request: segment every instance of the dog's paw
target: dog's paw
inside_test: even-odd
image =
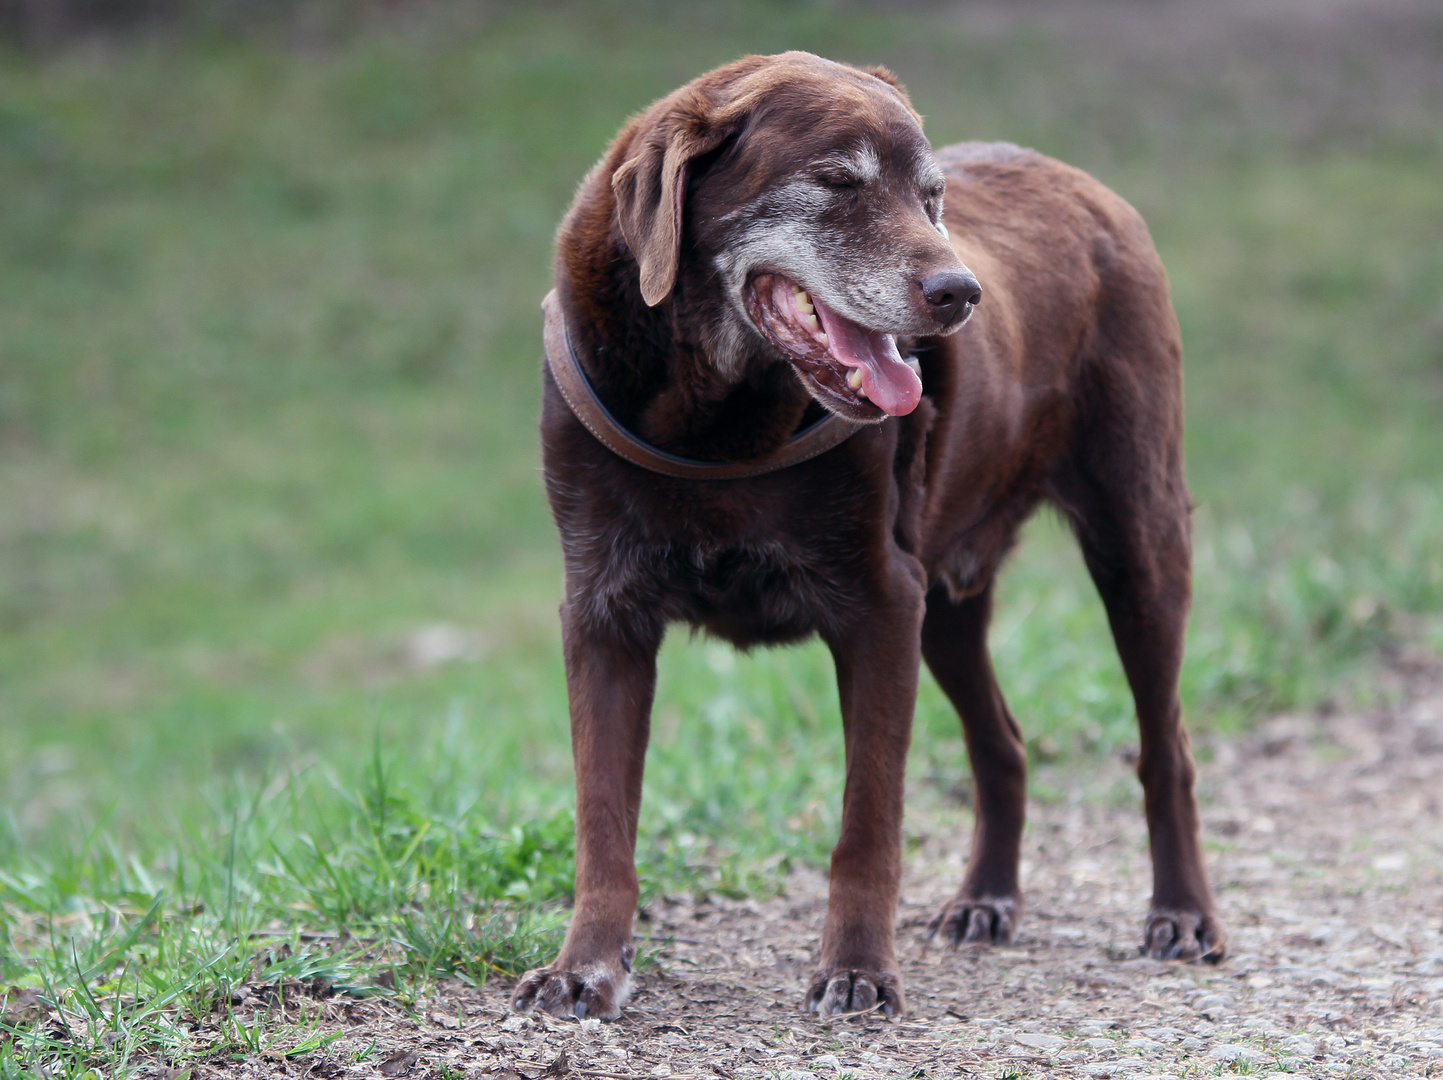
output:
[[[539,1008],[555,1016],[614,1020],[620,1016],[622,1006],[630,994],[632,982],[629,950],[615,965],[599,962],[575,965],[564,964],[559,960],[552,965],[527,972],[516,987],[511,1000],[512,1008],[520,1013]]]
[[[887,1016],[899,1015],[906,1010],[899,973],[892,971],[880,971],[851,968],[823,968],[816,973],[803,1000],[803,1011],[829,1016],[875,1010]]]
[[[932,940],[940,934],[955,947],[965,944],[1008,944],[1013,940],[1021,913],[1021,900],[1015,897],[970,898],[959,896],[948,902],[928,924],[927,939]]]
[[[1150,912],[1145,926],[1143,943],[1140,950],[1144,955],[1157,959],[1167,960],[1221,962],[1227,955],[1226,933],[1214,915],[1200,911],[1155,909]]]

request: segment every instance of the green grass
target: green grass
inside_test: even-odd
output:
[[[538,317],[553,230],[579,179],[626,116],[703,69],[743,52],[805,47],[842,59],[889,63],[908,83],[936,144],[969,137],[1022,141],[1091,169],[1143,210],[1169,268],[1187,349],[1189,474],[1198,506],[1196,602],[1183,690],[1195,730],[1236,730],[1264,712],[1374,696],[1378,663],[1403,647],[1443,648],[1443,305],[1443,105],[1431,83],[1397,89],[1391,49],[1418,49],[1436,67],[1439,36],[1349,37],[1333,61],[1229,49],[1168,61],[1147,26],[1116,42],[1030,23],[986,24],[925,7],[902,15],[826,4],[602,4],[472,13],[444,4],[316,40],[286,30],[162,35],[0,60],[0,984],[29,987],[67,1011],[70,1041],[12,1011],[0,1076],[57,1064],[57,1075],[305,1046],[310,1028],[259,1024],[225,1003],[239,985],[325,982],[363,994],[389,969],[404,1001],[438,979],[518,970],[554,947],[570,873],[570,766],[556,620],[560,564],[537,473]],[[842,765],[835,690],[820,646],[746,656],[675,633],[663,653],[640,854],[649,890],[768,889],[791,862],[822,862],[836,829]],[[1132,741],[1132,712],[1094,595],[1063,527],[1043,515],[1006,576],[993,641],[1002,683],[1038,758],[1085,758]],[[943,799],[966,769],[954,715],[924,678],[911,776],[913,802]],[[446,625],[457,659],[418,663],[418,632]]]

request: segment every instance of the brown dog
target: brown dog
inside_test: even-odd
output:
[[[681,620],[743,646],[821,635],[835,656],[845,733],[847,776],[818,969],[803,1004],[824,1013],[905,1007],[894,947],[904,774],[922,657],[960,713],[977,786],[977,825],[965,879],[931,926],[953,942],[1010,940],[1022,907],[1017,870],[1025,807],[1026,748],[993,676],[985,641],[995,575],[1024,518],[1046,499],[1070,518],[1104,603],[1137,707],[1155,886],[1142,942],[1151,957],[1218,960],[1226,949],[1201,857],[1191,759],[1177,691],[1190,589],[1189,500],[1183,477],[1180,342],[1163,271],[1142,220],[1120,198],[1074,168],[1006,144],[962,144],[934,155],[902,87],[890,76],[791,53],[744,59],[700,77],[631,120],[586,179],[559,233],[556,290],[548,312],[548,368],[541,425],[546,483],[565,554],[563,632],[577,779],[576,909],[559,957],[521,980],[513,1006],[615,1018],[629,989],[633,913],[638,897],[634,850],[658,647],[667,623]],[[818,444],[812,422],[830,414],[831,436]]]

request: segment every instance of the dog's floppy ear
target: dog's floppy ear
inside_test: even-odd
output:
[[[690,101],[675,102],[650,124],[644,120],[630,156],[614,172],[611,182],[623,235],[639,265],[642,297],[649,307],[664,301],[674,287],[679,261],[688,162],[718,147],[736,128],[736,110],[728,109],[725,115],[715,115],[699,94]]]

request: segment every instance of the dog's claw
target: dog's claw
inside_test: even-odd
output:
[[[1143,954],[1156,959],[1189,962],[1205,961],[1211,963],[1221,962],[1227,955],[1226,935],[1216,918],[1210,914],[1193,911],[1154,911],[1149,916],[1144,931]]]
[[[574,1016],[578,1019],[597,1018],[607,1020],[617,1019],[630,990],[632,976],[620,963],[614,967],[597,963],[574,965],[581,970],[570,970],[558,963],[545,968],[536,969],[527,973],[516,986],[511,999],[512,1008],[519,1012],[529,1012],[537,1008],[558,1017]]]
[[[1005,940],[1009,935],[1005,917],[1000,913],[979,908],[973,908],[969,915],[965,932],[961,939],[963,943],[990,942],[1001,939]]]
[[[929,923],[926,936],[930,942],[941,932],[953,946],[968,944],[1008,944],[1014,939],[1021,904],[1016,898],[974,899],[959,897],[947,903]]]
[[[904,1012],[904,1000],[899,976],[894,972],[869,972],[856,969],[825,969],[816,973],[802,1004],[805,1010],[825,1017],[875,1011],[889,1017]]]
[[[871,1009],[876,1005],[877,995],[875,986],[863,976],[840,976],[832,979],[828,982],[818,1010],[823,1015],[834,1015]]]

